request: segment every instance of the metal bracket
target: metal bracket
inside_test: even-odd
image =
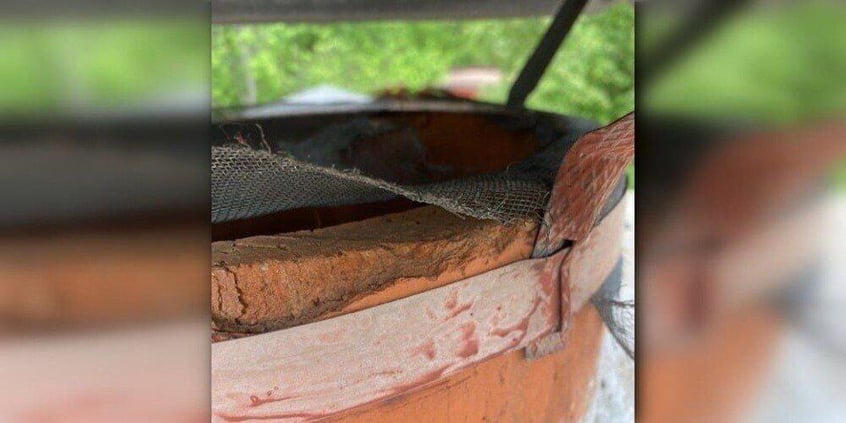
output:
[[[630,113],[607,126],[587,134],[577,141],[565,157],[559,170],[535,245],[533,257],[546,257],[572,243],[570,250],[562,259],[558,273],[561,311],[560,330],[536,341],[526,347],[526,358],[533,359],[563,349],[571,313],[580,308],[613,270],[621,247],[622,225],[622,208],[618,205],[604,220],[601,215],[606,204],[623,176],[624,170],[634,157],[634,114]],[[605,254],[605,251],[617,251],[617,254]]]

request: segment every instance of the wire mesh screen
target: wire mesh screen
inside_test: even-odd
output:
[[[629,357],[633,359],[635,352],[635,328],[634,301],[618,299],[623,277],[623,260],[620,260],[598,292],[592,297],[591,302],[596,308],[613,337]]]
[[[455,213],[476,218],[507,222],[528,216],[539,216],[546,204],[552,180],[563,156],[575,140],[593,126],[587,122],[579,122],[567,133],[555,132],[543,127],[537,129],[539,151],[522,161],[499,171],[453,178],[443,177],[448,171],[437,166],[422,167],[425,152],[413,129],[368,118],[353,118],[347,122],[331,125],[305,141],[266,140],[261,132],[261,142],[231,142],[212,148],[212,223],[249,218],[281,211],[309,207],[325,207],[385,201],[400,196],[421,203],[436,205]],[[359,147],[360,140],[369,140],[390,134],[390,148]],[[486,148],[485,139],[478,139],[479,150]]]

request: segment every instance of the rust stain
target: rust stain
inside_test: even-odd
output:
[[[456,353],[459,358],[467,358],[478,353],[479,347],[477,337],[475,336],[476,324],[473,322],[469,322],[462,325],[459,329],[461,332],[462,339],[461,348]]]
[[[427,316],[430,320],[436,320],[437,317],[433,311],[427,306],[425,308],[425,312]]]
[[[473,306],[473,302],[468,303],[458,306],[454,307],[446,320],[447,320],[451,319],[468,310]]]
[[[534,315],[541,303],[541,299],[536,296],[531,311],[525,317],[515,324],[504,328],[497,328],[490,331],[490,335],[501,337],[505,337],[514,332],[520,332],[520,335],[512,341],[512,345],[516,345],[523,340],[528,331],[528,327],[531,317]]]
[[[334,341],[343,334],[344,330],[338,330],[326,333],[322,333],[318,338],[321,342],[324,342],[329,343]]]
[[[454,310],[457,305],[457,301],[458,291],[456,290],[452,290],[449,295],[445,303],[445,307],[450,310]]]
[[[433,341],[429,339],[429,341],[423,344],[412,350],[412,356],[423,354],[430,360],[434,359],[436,355],[436,348]]]
[[[503,318],[502,308],[501,304],[496,307],[496,311],[488,320],[488,322],[491,327],[495,327],[499,325]]]
[[[534,265],[533,270],[538,276],[540,284],[542,290],[547,296],[552,297],[557,296],[559,286],[562,280],[561,275],[561,271],[570,255],[570,251],[562,251],[556,255]]]
[[[464,312],[468,310],[473,307],[474,301],[458,305],[458,290],[452,290],[446,300],[444,304],[447,310],[451,311],[444,320],[445,321],[451,319]]]

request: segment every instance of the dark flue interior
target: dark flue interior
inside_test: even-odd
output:
[[[364,173],[394,182],[410,184],[432,182],[500,171],[529,157],[539,149],[538,123],[531,116],[453,112],[429,112],[407,113],[390,112],[361,115],[337,115],[299,116],[219,124],[216,129],[214,143],[239,142],[258,148],[269,148],[274,151],[284,150],[285,146],[298,145],[309,141],[330,125],[342,125],[352,119],[364,118],[380,122],[389,122],[397,129],[372,136],[360,137],[337,154],[342,166],[354,167]],[[404,199],[395,199],[386,202],[316,208],[308,208],[284,211],[254,218],[222,223],[213,225],[213,240],[225,240],[257,235],[270,234],[316,229],[412,209],[423,205]],[[416,135],[412,138],[404,135],[403,131],[411,131]]]

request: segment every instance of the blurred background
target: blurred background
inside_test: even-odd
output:
[[[0,133],[0,328],[0,421],[208,421],[208,336],[209,202],[209,5],[151,4],[112,2],[48,2],[0,5]]]
[[[483,101],[505,103],[508,90],[534,47],[549,25],[551,12],[548,16],[465,20],[450,19],[392,22],[352,22],[321,24],[214,25],[212,29],[212,103],[215,108],[273,103],[312,88],[329,86],[361,95],[376,95],[387,90],[421,91],[433,88],[454,89],[463,82],[476,85],[471,95]],[[527,104],[530,108],[593,119],[605,124],[634,109],[634,8],[630,2],[618,1],[589,11],[580,18]]]
[[[182,16],[162,12],[162,16],[140,16],[122,12],[118,7],[112,16],[85,16],[84,10],[77,15],[65,14],[50,16],[46,22],[35,15],[7,16],[0,28],[0,46],[6,54],[0,66],[0,74],[4,82],[0,91],[0,106],[5,122],[14,116],[44,119],[68,116],[75,117],[107,112],[155,110],[155,106],[169,103],[197,107],[208,97],[208,70],[201,68],[209,56],[207,47],[201,48],[210,39],[205,33],[209,23],[190,15]]]
[[[842,76],[846,66],[846,39],[843,2],[739,1],[640,2],[637,12],[637,63],[638,105],[636,235],[638,303],[638,418],[644,421],[840,421],[845,414],[846,332],[841,328],[846,300],[846,225],[846,186],[843,169],[846,158],[846,88]]]

